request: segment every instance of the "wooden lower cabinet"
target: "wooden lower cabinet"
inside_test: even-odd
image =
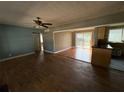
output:
[[[111,62],[111,56],[112,50],[110,49],[96,48],[92,48],[92,58],[91,63],[94,65],[102,67],[108,68]]]

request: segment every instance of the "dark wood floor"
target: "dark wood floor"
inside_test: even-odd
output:
[[[78,61],[64,56],[60,56],[59,54],[49,54],[45,53],[45,54],[40,56],[38,55],[32,55],[25,57],[15,59],[10,61],[2,62],[0,64],[0,80],[1,84],[7,84],[9,88],[10,91],[124,91],[124,72],[118,71],[113,69],[109,69],[109,70],[97,67],[95,67],[90,64],[83,62]]]

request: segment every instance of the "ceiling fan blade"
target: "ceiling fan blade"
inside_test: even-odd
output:
[[[46,28],[48,28],[48,26],[42,25],[40,25]]]
[[[33,20],[35,22],[38,20]]]
[[[36,17],[36,18],[37,19],[33,20],[35,24],[36,23],[39,27],[40,26],[47,28],[49,27],[46,25],[53,25],[50,23],[44,23],[40,20],[41,18],[40,17]]]
[[[33,20],[36,24],[41,25],[42,23],[42,21],[37,20]]]
[[[41,23],[44,25],[53,25],[50,23]]]
[[[36,17],[38,20],[42,18],[39,17]]]

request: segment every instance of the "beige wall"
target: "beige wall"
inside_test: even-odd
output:
[[[72,32],[57,32],[59,33],[54,33],[54,51],[58,51],[61,50],[72,47]]]

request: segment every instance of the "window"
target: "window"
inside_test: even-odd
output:
[[[92,39],[91,41],[92,36],[92,32],[79,32],[81,33],[76,33],[76,47],[85,48],[91,48],[91,43]]]
[[[123,28],[122,40],[124,43],[124,30]]]
[[[108,41],[111,42],[123,42],[124,38],[124,32],[123,28],[118,28],[114,29],[110,29],[109,32],[109,36]]]

